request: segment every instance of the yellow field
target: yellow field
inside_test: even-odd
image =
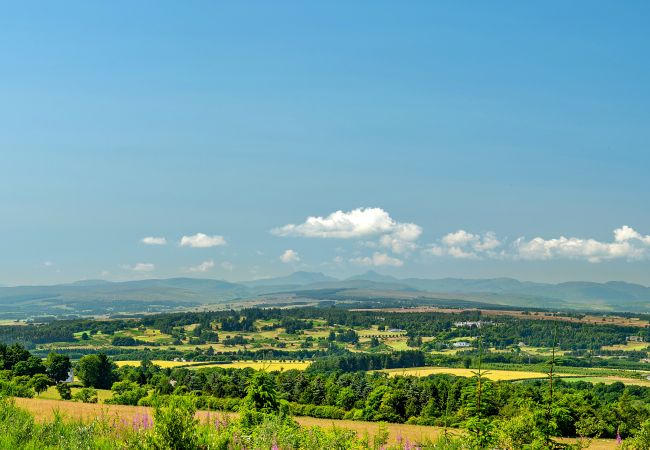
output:
[[[277,371],[290,370],[294,369],[299,370],[304,370],[311,365],[311,361],[235,361],[237,362],[219,364],[199,365],[194,365],[187,368],[196,369],[211,367],[234,368],[232,369],[251,368],[256,370]]]
[[[382,370],[382,372],[387,372],[391,377],[401,375],[409,375],[422,377],[435,374],[445,374],[466,377],[473,377],[475,369],[434,367],[417,367],[415,368],[406,368]],[[507,381],[527,379],[535,379],[546,378],[546,374],[541,372],[503,370],[502,370],[487,370],[484,376],[489,379],[495,381]],[[565,374],[555,374],[559,377],[570,377],[577,375]]]
[[[90,421],[94,419],[102,419],[117,424],[123,421],[130,422],[133,418],[145,414],[152,415],[151,408],[117,405],[104,405],[76,403],[65,401],[16,398],[17,406],[26,409],[40,421],[51,420],[56,412],[62,413],[68,419]],[[294,418],[301,426],[316,426],[324,428],[330,428],[334,427],[354,430],[360,437],[367,433],[372,437],[379,431],[380,423],[343,420],[322,419],[306,417],[296,417]],[[389,435],[389,442],[395,442],[398,436],[413,442],[421,442],[425,440],[432,440],[439,436],[442,431],[442,428],[427,426],[389,423],[385,425]],[[605,450],[618,448],[613,440],[594,440],[588,450]],[[235,413],[198,412],[198,416],[204,418],[218,414],[235,419],[239,416]],[[570,439],[562,439],[567,442],[573,441]],[[459,429],[452,432],[459,433]]]

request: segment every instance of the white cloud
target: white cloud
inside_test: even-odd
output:
[[[390,234],[381,236],[379,243],[382,247],[390,248],[394,253],[403,254],[414,250],[418,247],[416,242],[422,233],[422,228],[416,224],[412,223],[397,223],[394,231]]]
[[[166,245],[167,241],[165,237],[160,237],[148,236],[141,239],[141,243],[148,245]]]
[[[235,266],[230,262],[228,261],[224,261],[220,264],[223,269],[224,269],[231,272],[233,271]]]
[[[209,236],[203,233],[198,233],[191,236],[184,236],[181,238],[180,245],[181,247],[204,248],[209,248],[219,246],[223,246],[227,244],[223,236],[217,235]]]
[[[375,252],[371,257],[362,257],[352,258],[350,262],[361,265],[370,266],[388,266],[399,267],[403,266],[404,262],[397,258],[392,257],[384,253],[379,252]]]
[[[573,237],[569,238],[562,236],[558,238],[545,239],[538,237],[528,240],[521,238],[517,239],[514,244],[516,257],[521,259],[532,260],[567,259],[586,260],[592,263],[598,263],[605,260],[622,259],[634,260],[642,259],[648,255],[648,249],[643,246],[636,245],[628,240],[609,242],[601,242],[594,239],[585,239]]]
[[[459,259],[480,259],[484,257],[494,257],[499,254],[495,251],[503,244],[500,240],[496,238],[495,234],[491,232],[483,234],[473,234],[461,229],[443,236],[438,243],[432,245],[425,249],[425,253],[435,256],[449,256]]]
[[[133,265],[127,265],[121,266],[125,269],[140,273],[151,272],[155,270],[155,264],[151,263],[137,263]]]
[[[459,259],[479,259],[488,258],[493,259],[538,260],[568,259],[573,260],[580,260],[596,263],[608,260],[622,259],[627,260],[638,260],[650,257],[650,236],[641,234],[630,227],[624,226],[614,230],[614,240],[610,242],[605,242],[590,238],[567,237],[563,236],[547,239],[540,237],[529,239],[522,237],[514,240],[508,245],[496,237],[494,233],[474,234],[461,230],[445,235],[436,243],[429,246],[423,253],[435,256],[448,256]]]
[[[208,260],[201,263],[196,266],[190,267],[187,270],[190,272],[198,272],[203,273],[208,271],[213,268],[215,264],[213,260]]]
[[[293,236],[327,238],[339,238],[343,239],[360,238],[391,232],[394,228],[396,223],[387,212],[380,208],[358,208],[348,212],[339,210],[325,217],[309,216],[303,224],[290,224],[274,229],[271,233],[281,236]]]
[[[43,266],[46,267],[51,267],[55,264],[51,261],[45,261],[44,263],[43,261]]]
[[[615,242],[639,241],[646,245],[650,246],[650,235],[643,236],[638,232],[632,228],[626,225],[614,230]]]
[[[284,263],[292,263],[299,262],[300,260],[299,254],[295,251],[291,249],[287,249],[280,257],[280,260]]]
[[[293,236],[313,238],[360,239],[367,239],[371,238],[378,239],[378,243],[369,241],[363,244],[368,247],[374,247],[381,246],[399,254],[407,253],[417,248],[417,240],[422,233],[422,228],[418,225],[413,223],[399,222],[393,219],[388,212],[380,208],[359,208],[346,212],[339,210],[332,213],[325,217],[319,216],[310,216],[302,224],[289,224],[270,231],[277,236]]]

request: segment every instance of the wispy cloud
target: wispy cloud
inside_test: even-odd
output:
[[[132,265],[127,265],[121,266],[125,269],[130,270],[134,272],[140,273],[144,273],[151,272],[155,270],[155,264],[151,263],[137,263]]]
[[[197,272],[202,273],[206,272],[210,270],[214,267],[215,264],[213,260],[208,260],[201,263],[196,266],[190,267],[187,270],[190,272]]]
[[[300,261],[300,259],[299,254],[295,251],[291,249],[288,249],[280,255],[280,260],[284,263],[295,263]]]
[[[485,257],[494,257],[498,255],[498,249],[503,243],[491,232],[480,234],[476,234],[470,233],[464,230],[460,230],[443,236],[438,243],[430,245],[424,252],[436,256],[449,256],[459,259],[479,259]]]
[[[404,262],[400,259],[392,257],[384,253],[379,252],[375,252],[371,257],[362,257],[352,258],[350,262],[361,265],[368,266],[388,266],[399,267],[403,266]]]
[[[218,235],[214,235],[210,236],[203,233],[198,233],[191,236],[184,236],[182,237],[179,245],[182,247],[201,248],[208,248],[227,245],[223,236]]]
[[[146,245],[166,245],[167,241],[165,237],[160,237],[149,236],[142,238],[140,242]]]

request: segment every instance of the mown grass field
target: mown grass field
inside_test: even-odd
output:
[[[51,386],[45,391],[37,396],[36,398],[46,400],[60,400],[60,396],[55,387]],[[112,391],[109,390],[97,389],[97,395],[99,403],[103,403],[107,399],[112,398]],[[81,388],[73,387],[72,390],[72,394],[79,392]]]
[[[639,386],[650,387],[650,380],[644,379],[629,378],[617,376],[610,376],[606,377],[580,377],[570,378],[565,381],[576,381],[574,382],[583,381],[593,383],[598,383],[611,384],[615,382],[621,382],[627,385],[634,385]]]
[[[56,413],[63,414],[65,418],[72,420],[79,420],[89,422],[96,419],[103,420],[115,426],[131,423],[134,419],[145,414],[152,416],[152,408],[117,405],[88,404],[53,400],[16,398],[16,405],[27,410],[39,421],[51,420]],[[303,426],[316,426],[324,428],[343,428],[352,430],[362,437],[366,433],[371,436],[378,433],[381,427],[385,427],[389,434],[389,442],[395,442],[397,438],[408,439],[412,442],[420,442],[424,440],[437,438],[443,432],[443,428],[427,426],[404,424],[380,424],[375,422],[323,419],[304,417],[295,417],[296,421]],[[588,450],[606,450],[618,448],[613,440],[593,440]],[[235,419],[239,416],[235,413],[226,413],[201,411],[197,415],[204,420],[217,416],[229,419]],[[452,430],[453,433],[460,433],[460,430]],[[569,438],[563,441],[571,441]]]
[[[627,342],[624,344],[607,346],[603,346],[603,350],[616,351],[635,351],[644,350],[650,346],[650,344],[646,342]]]

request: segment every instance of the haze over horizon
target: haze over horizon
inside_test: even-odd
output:
[[[582,2],[535,5],[513,2],[503,9],[487,5],[413,3],[408,9],[387,3],[256,3],[254,8],[236,4],[110,3],[71,2],[69,9],[45,3],[39,5],[7,4],[0,25],[0,285],[52,284],[88,279],[126,280],[150,278],[199,277],[237,281],[285,275],[297,270],[321,272],[342,278],[372,270],[399,277],[513,278],[528,281],[626,281],[650,286],[650,180],[649,75],[648,4],[604,5]]]

